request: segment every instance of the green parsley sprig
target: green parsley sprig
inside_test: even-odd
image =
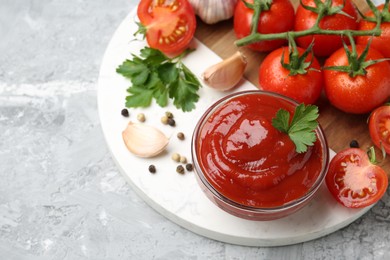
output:
[[[276,114],[275,118],[272,119],[272,124],[276,129],[289,135],[290,138],[294,143],[296,147],[296,152],[302,153],[307,151],[307,146],[312,146],[316,140],[316,135],[314,131],[318,125],[317,119],[319,115],[318,107],[314,105],[309,105],[299,104],[296,108],[292,119],[290,123],[290,114],[287,110],[279,109]]]
[[[182,62],[182,58],[192,50],[187,50],[178,56],[173,58],[169,58],[160,51],[156,49],[146,47],[140,50],[140,56],[132,55],[132,59],[125,60],[116,70],[116,72],[131,80],[132,85],[126,90],[130,95],[127,96],[125,106],[129,108],[132,107],[146,107],[150,106],[153,99],[155,99],[157,104],[163,107],[168,105],[169,98],[173,99],[173,103],[177,109],[182,109],[185,113],[195,108],[195,104],[199,98],[198,91],[201,85],[196,77]]]

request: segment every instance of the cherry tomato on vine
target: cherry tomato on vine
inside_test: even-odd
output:
[[[289,54],[289,47],[282,47],[268,54],[259,67],[259,88],[281,94],[289,97],[299,102],[299,103],[312,104],[318,99],[321,93],[323,85],[323,75],[319,63],[315,57],[313,57],[311,53],[306,57],[305,62],[312,62],[305,74],[289,75],[290,71],[286,68],[283,67],[281,63],[282,55],[284,56],[284,63],[290,63]],[[303,49],[298,47],[297,49],[300,55],[305,51]]]
[[[196,27],[196,17],[191,5],[187,0],[177,0],[173,2],[166,0],[152,1],[154,0],[141,0],[138,6],[137,13],[139,20],[146,30],[146,39],[149,47],[157,49],[168,55],[174,55],[179,54],[187,48],[193,38]]]
[[[359,148],[349,148],[336,154],[336,156],[331,160],[328,172],[325,178],[326,184],[330,192],[336,200],[346,207],[355,208],[360,208],[368,206],[375,203],[383,196],[387,189],[388,183],[388,178],[386,172],[380,167],[371,163],[367,153],[363,150]]]
[[[370,46],[376,49],[382,53],[386,58],[390,58],[390,47],[389,49],[390,41],[390,21],[382,21],[381,25],[380,26],[381,31],[381,35],[376,37],[366,36],[358,36],[357,39],[357,43],[359,44],[366,45],[369,41],[372,37],[372,41]],[[376,23],[365,20],[362,19],[359,24],[359,30],[370,30],[374,28],[376,24]],[[365,15],[367,17],[374,17],[374,15],[372,11],[368,11]],[[385,4],[381,4],[383,5],[378,6],[378,10],[382,11]]]
[[[324,72],[324,89],[330,103],[339,109],[348,113],[361,114],[370,112],[377,107],[384,103],[389,98],[390,90],[390,63],[387,61],[383,61],[369,66],[365,69],[366,73],[365,75],[358,75],[354,77],[350,76],[348,72],[337,71],[325,69]],[[325,62],[324,67],[339,66],[348,66],[349,62],[344,48],[341,48],[332,54]],[[384,57],[378,51],[370,47],[366,57],[365,61],[381,59]],[[364,50],[366,46],[356,45],[357,54],[360,56]]]
[[[390,105],[385,105],[377,108],[371,113],[369,120],[369,132],[372,140],[375,145],[380,149],[383,147],[386,153],[390,154]]]
[[[357,20],[358,14],[354,6],[350,0],[332,0],[332,6],[340,6],[345,3],[344,7],[342,10],[350,16],[336,14],[328,16],[324,16],[319,23],[319,28],[327,30],[343,30],[347,29],[354,30],[358,29],[358,24]],[[311,35],[309,36],[304,36],[296,39],[299,46],[303,48],[307,48],[311,44],[314,38],[314,44],[313,51],[316,56],[328,56],[341,47],[343,38],[337,35]],[[318,14],[312,11],[306,9],[300,4],[297,9],[294,30],[299,31],[305,30],[311,28],[315,24]],[[307,6],[316,7],[315,0],[302,0],[302,3]],[[348,42],[347,38],[343,39]]]
[[[294,25],[294,8],[289,0],[273,0],[269,10],[261,12],[258,24],[258,32],[263,34],[278,33],[292,30]],[[240,0],[236,5],[234,15],[234,31],[238,40],[251,34],[251,24],[254,11],[248,7]],[[273,50],[285,44],[287,40],[270,40],[254,43],[247,46],[254,50],[264,52]],[[252,4],[254,0],[246,0],[247,3]]]

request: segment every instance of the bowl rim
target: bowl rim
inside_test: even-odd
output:
[[[220,201],[227,204],[231,207],[233,207],[241,211],[245,211],[249,213],[264,213],[268,214],[277,213],[296,207],[311,199],[324,181],[329,165],[329,149],[326,137],[324,132],[319,122],[315,131],[318,139],[319,139],[322,147],[323,157],[321,171],[316,180],[304,196],[288,202],[280,206],[270,207],[255,207],[241,204],[225,196],[211,185],[207,180],[198,160],[197,157],[198,146],[196,144],[202,127],[210,115],[223,104],[236,97],[246,95],[265,95],[278,98],[297,106],[300,104],[293,99],[283,95],[273,92],[261,90],[244,90],[242,91],[235,92],[221,98],[213,103],[203,114],[198,121],[194,129],[191,142],[191,154],[195,172],[198,178],[207,190]]]

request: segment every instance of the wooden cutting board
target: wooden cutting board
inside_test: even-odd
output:
[[[369,134],[367,121],[369,114],[360,115],[348,114],[337,109],[330,104],[324,95],[323,95],[316,104],[319,106],[320,112],[319,122],[323,128],[329,144],[330,148],[337,152],[349,147],[350,142],[354,139],[358,141],[362,149],[367,149],[373,145]],[[223,59],[227,58],[238,50],[242,51],[248,60],[248,65],[244,77],[257,87],[258,85],[258,68],[267,53],[261,53],[253,51],[245,47],[236,47],[234,43],[237,40],[233,30],[233,21],[232,19],[212,25],[207,25],[198,19],[198,25],[195,37],[206,45]],[[369,9],[365,0],[355,0],[354,3],[363,13]],[[384,159],[380,164],[389,175],[390,171],[390,163],[388,159]],[[378,160],[382,160],[381,151],[376,148]],[[299,4],[299,0],[292,0],[295,7]]]

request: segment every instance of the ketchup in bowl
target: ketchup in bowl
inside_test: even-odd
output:
[[[303,207],[313,196],[323,181],[327,170],[329,153],[325,138],[320,127],[315,130],[317,138],[313,146],[309,146],[307,151],[303,153],[296,153],[294,144],[287,134],[281,132],[272,126],[272,120],[279,109],[284,109],[293,114],[297,103],[289,98],[273,93],[255,90],[240,92],[228,96],[218,101],[207,110],[198,123],[195,129],[192,141],[192,155],[198,182],[208,197],[216,204],[224,210],[239,217],[255,220],[270,220],[286,216]]]

